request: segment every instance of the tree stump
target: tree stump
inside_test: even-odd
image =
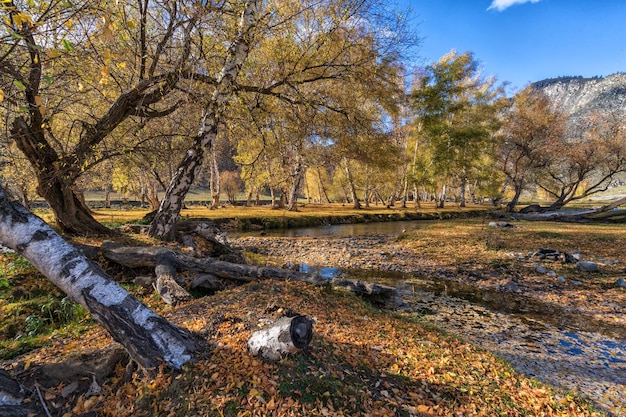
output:
[[[272,361],[280,360],[283,356],[304,348],[309,345],[312,338],[313,326],[313,320],[303,316],[299,315],[294,317],[282,317],[266,328],[254,332],[248,341],[248,347],[251,353],[255,356],[260,356],[264,359]]]

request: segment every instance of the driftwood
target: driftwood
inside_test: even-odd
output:
[[[558,211],[550,212],[547,208],[536,205],[530,206],[521,210],[515,214],[515,219],[532,220],[544,220],[566,222],[626,222],[626,211],[612,211],[626,203],[626,197],[622,197],[604,206],[597,208],[580,211],[575,211],[570,213],[562,211]]]
[[[288,354],[293,353],[308,346],[312,338],[313,326],[313,320],[303,316],[298,315],[294,317],[282,317],[263,329],[254,332],[248,341],[248,347],[252,355],[261,357],[267,360],[274,361],[279,360],[284,356]]]
[[[102,254],[106,259],[130,268],[145,267],[156,267],[158,260],[164,257],[168,258],[175,269],[179,271],[188,271],[212,275],[219,278],[249,282],[261,279],[272,279],[288,281],[301,281],[321,285],[327,284],[328,280],[324,278],[310,274],[285,269],[269,267],[240,264],[217,260],[212,258],[199,259],[171,249],[162,247],[123,247],[108,243],[102,245]]]
[[[40,411],[36,409],[32,402],[25,402],[26,396],[26,392],[20,383],[13,379],[9,373],[3,370],[0,370],[0,415],[4,417],[24,417],[36,415],[40,415]]]
[[[397,292],[393,287],[362,281],[336,278],[331,280],[317,275],[286,269],[235,263],[208,258],[199,259],[182,252],[165,247],[131,247],[121,246],[111,242],[104,242],[98,252],[93,247],[78,245],[84,253],[88,254],[92,257],[102,256],[108,260],[129,268],[155,268],[156,282],[152,283],[167,304],[176,304],[192,298],[176,279],[176,271],[183,271],[195,272],[199,275],[189,284],[189,288],[205,288],[211,291],[216,291],[226,287],[225,282],[249,282],[267,279],[272,279],[280,281],[292,281],[307,282],[315,285],[340,287],[364,297],[375,303],[389,307],[396,301]],[[142,276],[142,284],[146,286],[145,278]]]

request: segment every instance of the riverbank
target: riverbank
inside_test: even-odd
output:
[[[613,226],[600,226],[542,223],[519,223],[513,228],[493,228],[480,219],[460,222],[420,222],[415,229],[396,235],[372,235],[345,237],[289,238],[269,237],[244,237],[236,239],[234,243],[257,254],[257,258],[274,265],[291,265],[306,264],[308,268],[335,267],[348,271],[358,269],[360,277],[399,285],[405,292],[405,304],[401,308],[404,314],[415,315],[422,321],[450,331],[505,358],[521,371],[560,388],[579,392],[614,416],[626,413],[624,394],[626,385],[626,290],[614,284],[624,273],[620,250],[625,242],[620,229]],[[539,259],[528,255],[539,247],[550,247],[564,251],[576,251],[582,258],[599,263],[599,270],[594,272],[580,271],[573,265]]]

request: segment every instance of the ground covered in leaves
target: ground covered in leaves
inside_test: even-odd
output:
[[[45,404],[54,416],[270,416],[377,416],[472,416],[603,416],[578,396],[554,389],[522,375],[494,355],[432,327],[420,312],[404,313],[379,310],[355,296],[336,290],[299,283],[259,282],[203,297],[175,309],[165,306],[154,293],[136,285],[124,270],[105,264],[107,271],[154,309],[177,324],[196,332],[203,341],[197,362],[188,365],[180,372],[157,371],[148,375],[126,366],[124,361],[114,364],[106,377],[80,376],[67,371],[65,381],[46,384],[41,372],[43,364],[60,363],[79,356],[108,357],[112,340],[90,320],[87,313],[70,301],[18,255],[0,253],[0,354],[5,361],[1,364],[31,389],[30,401],[40,408]],[[491,229],[483,219],[440,222],[416,222],[416,227],[391,238],[372,237],[372,245],[366,247],[361,240],[329,241],[302,238],[275,246],[283,259],[293,252],[294,259],[319,265],[348,266],[372,270],[402,271],[444,280],[456,280],[487,289],[498,289],[515,280],[523,296],[536,297],[544,302],[567,307],[574,315],[610,325],[611,330],[623,329],[625,291],[613,284],[623,273],[623,264],[619,262],[626,239],[620,226],[517,223],[515,228]],[[314,337],[310,347],[277,363],[265,363],[249,355],[245,344],[253,331],[292,311],[315,318]],[[565,283],[537,271],[536,261],[525,256],[539,247],[581,252],[585,259],[601,262],[600,271],[580,273],[573,265],[540,262],[566,279]]]
[[[197,362],[188,365],[179,373],[161,370],[149,376],[136,372],[125,382],[123,365],[118,365],[113,374],[99,383],[101,390],[89,398],[82,394],[61,397],[71,380],[45,389],[44,402],[62,403],[61,414],[68,416],[93,411],[102,416],[430,416],[450,415],[507,416],[586,416],[601,415],[580,398],[561,393],[517,373],[501,360],[483,350],[420,324],[418,316],[405,316],[377,309],[352,294],[306,284],[267,281],[248,285],[199,299],[164,313],[172,321],[199,334],[208,343]],[[315,319],[313,340],[308,348],[276,363],[266,363],[249,355],[246,343],[252,332],[284,314],[298,312]],[[13,369],[34,368],[42,363],[58,361],[72,353],[102,349],[112,342],[101,330],[94,326],[82,340],[57,340],[52,345],[16,359],[12,364]]]

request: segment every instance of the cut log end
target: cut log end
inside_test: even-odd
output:
[[[303,316],[297,316],[293,317],[283,317],[277,320],[272,324],[265,328],[254,332],[248,341],[248,346],[252,355],[261,357],[266,360],[273,361],[279,360],[284,356],[295,352],[308,346],[311,342],[313,331],[313,320]]]

